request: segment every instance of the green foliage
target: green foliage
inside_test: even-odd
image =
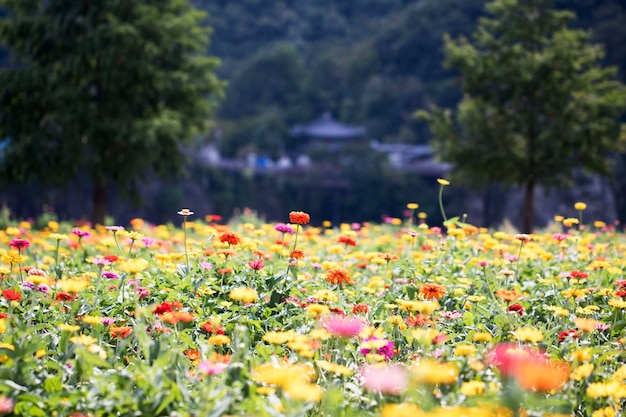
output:
[[[89,177],[98,193],[94,206],[100,205],[99,222],[104,221],[106,199],[102,194],[105,187],[111,185],[132,193],[141,178],[150,172],[170,176],[181,173],[185,158],[181,146],[207,129],[207,120],[222,92],[222,85],[213,73],[219,61],[205,55],[209,44],[210,29],[202,24],[206,14],[193,8],[187,0],[105,1],[92,2],[19,0],[1,0],[0,5],[9,11],[0,22],[0,38],[10,51],[13,65],[0,72],[1,137],[9,138],[2,163],[2,179],[7,182],[37,179],[43,184],[65,184],[78,175]]]
[[[608,154],[622,149],[619,120],[626,106],[626,87],[616,79],[616,68],[601,68],[602,47],[590,43],[591,33],[567,28],[574,16],[571,12],[553,10],[551,0],[518,1],[514,0],[497,0],[488,4],[487,9],[493,17],[481,19],[479,27],[470,40],[462,37],[457,40],[445,37],[445,66],[459,69],[462,75],[464,96],[455,113],[433,106],[430,112],[419,112],[430,124],[434,138],[434,145],[443,160],[454,163],[454,169],[460,179],[472,184],[485,185],[495,182],[511,185],[526,185],[526,196],[524,230],[532,229],[532,192],[536,184],[552,187],[570,185],[575,169],[580,168],[599,174],[610,174],[612,166]]]

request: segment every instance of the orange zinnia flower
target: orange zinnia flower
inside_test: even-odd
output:
[[[333,268],[328,270],[326,274],[325,279],[331,284],[337,284],[340,288],[345,284],[351,284],[353,283],[346,270],[342,268]]]
[[[233,246],[238,245],[241,241],[241,239],[239,235],[233,232],[225,232],[219,237],[219,241],[223,243],[227,243],[231,246]]]
[[[516,378],[522,389],[543,392],[557,391],[568,381],[570,374],[569,369],[565,363],[548,360],[543,360],[531,359],[525,361],[524,365],[519,368],[517,372]]]
[[[378,257],[383,259],[388,262],[397,260],[400,258],[397,255],[389,253],[380,253],[379,252]]]
[[[506,290],[502,289],[495,292],[495,296],[507,302],[514,301],[523,297],[514,290]]]
[[[445,295],[446,290],[444,286],[439,284],[431,283],[424,283],[420,288],[420,295],[426,299],[439,299]]]
[[[305,256],[303,251],[298,249],[296,249],[292,251],[290,255],[290,258],[295,259],[303,259]]]
[[[291,223],[303,225],[308,224],[310,220],[310,216],[306,213],[301,211],[293,211],[289,213],[289,218]]]
[[[114,338],[125,338],[132,333],[132,328],[128,326],[120,326],[122,327],[111,326],[109,329],[111,337]]]
[[[194,349],[188,349],[183,352],[186,357],[192,361],[199,360],[201,357],[200,353],[198,350]]]

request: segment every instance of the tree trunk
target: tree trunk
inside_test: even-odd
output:
[[[534,225],[534,197],[535,181],[532,179],[525,184],[525,192],[524,199],[523,212],[522,233],[532,233]]]
[[[99,181],[95,181],[93,186],[92,195],[92,214],[91,218],[92,226],[98,225],[104,225],[107,208],[107,188],[103,183]]]

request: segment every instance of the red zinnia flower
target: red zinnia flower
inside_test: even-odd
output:
[[[9,301],[17,301],[21,300],[22,294],[11,289],[6,289],[8,290],[3,290],[2,293],[3,297]]]
[[[55,297],[56,300],[59,301],[69,301],[73,299],[74,297],[70,294],[66,292],[58,292]]]
[[[175,301],[168,302],[166,301],[158,305],[157,305],[153,311],[153,314],[158,315],[160,315],[177,310],[178,310],[182,307],[182,303]]]
[[[524,310],[525,311],[523,306],[519,304],[513,304],[508,307],[508,311],[510,312],[514,312],[521,316],[522,315],[524,314]]]
[[[293,211],[289,213],[289,218],[291,223],[303,225],[308,224],[310,220],[310,216],[306,213],[301,211]]]
[[[571,278],[580,279],[584,279],[588,278],[588,273],[582,271],[576,270],[569,272],[569,277]]]
[[[356,246],[357,243],[355,239],[351,237],[345,236],[340,236],[338,240],[338,243],[342,243],[346,245],[347,246]]]
[[[579,334],[576,330],[572,329],[571,330],[563,331],[559,333],[558,338],[559,342],[563,342],[568,336],[577,339],[581,336]]]
[[[105,255],[103,258],[108,261],[112,263],[116,262],[118,259],[119,261],[119,257],[115,255]]]
[[[213,327],[213,325],[210,320],[201,325],[201,328],[205,331],[210,334],[224,334],[223,326],[220,323],[215,330]]]
[[[241,241],[241,239],[239,235],[233,232],[225,232],[219,237],[219,241],[223,243],[227,243],[231,246],[233,246],[238,245]]]
[[[357,304],[353,307],[352,312],[353,314],[362,313],[367,313],[369,309],[367,305],[365,304],[360,303],[358,304]]]

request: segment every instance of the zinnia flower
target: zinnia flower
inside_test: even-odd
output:
[[[241,288],[235,288],[231,290],[229,294],[229,298],[247,303],[252,303],[258,299],[258,295],[255,289],[249,288],[239,287]]]
[[[212,375],[216,375],[222,373],[229,366],[224,363],[215,363],[203,361],[198,364],[198,370],[206,374]]]
[[[362,368],[360,374],[363,381],[363,385],[366,390],[379,393],[395,395],[401,395],[407,388],[409,380],[409,375],[408,370],[401,365],[379,366],[366,366]]]
[[[224,232],[221,236],[220,234],[219,241],[222,243],[228,243],[228,245],[233,246],[237,245],[241,243],[241,239],[239,235],[233,232]]]
[[[29,247],[31,243],[28,240],[24,239],[14,239],[10,241],[8,245],[13,248],[19,250],[17,251],[21,251],[21,250]]]
[[[274,228],[275,230],[281,233],[293,234],[294,233],[294,229],[289,225],[283,223],[279,223],[274,226]]]
[[[386,359],[391,359],[394,354],[394,345],[393,341],[377,338],[379,337],[371,337],[363,340],[360,345],[360,353],[366,357],[372,353],[379,355]]]
[[[9,301],[20,301],[22,297],[22,294],[12,289],[2,290],[2,294],[5,299]]]
[[[437,300],[444,296],[446,291],[444,286],[439,284],[431,283],[424,283],[420,288],[420,295],[427,299],[435,299]]]
[[[261,270],[265,268],[265,265],[263,264],[263,260],[259,258],[258,258],[248,262],[248,266],[252,269],[256,271],[257,271]]]
[[[303,225],[308,224],[310,220],[310,216],[306,213],[301,211],[293,211],[289,213],[289,218],[291,223],[296,224]]]
[[[345,284],[351,284],[353,283],[346,270],[342,268],[332,268],[327,271],[325,277],[326,281],[331,284],[337,284],[340,288]]]
[[[356,317],[347,317],[339,314],[335,314],[323,319],[322,326],[332,335],[340,337],[350,338],[358,335],[365,325],[365,323],[360,319]]]
[[[122,327],[111,326],[109,329],[111,337],[114,338],[120,338],[122,339],[127,337],[128,336],[132,333],[132,328],[129,326],[120,326]]]

